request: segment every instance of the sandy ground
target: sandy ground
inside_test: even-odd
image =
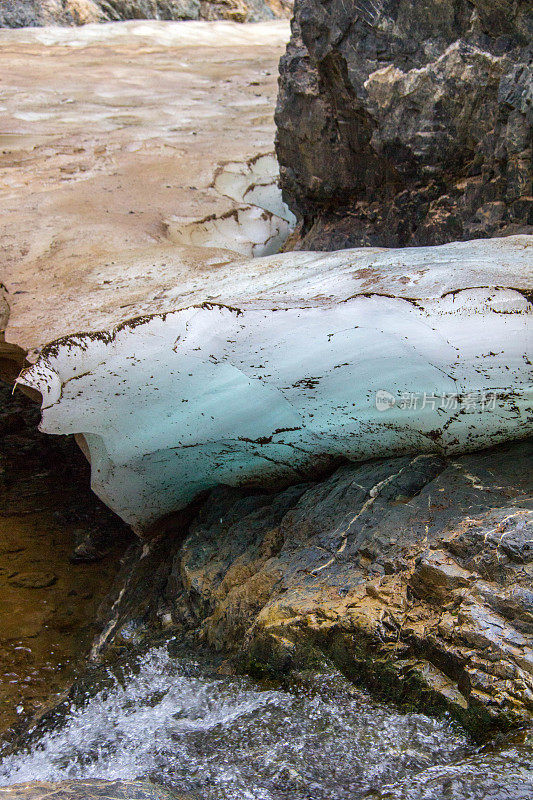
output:
[[[0,240],[2,260],[0,279],[7,288],[6,298],[13,313],[7,339],[29,349],[34,343],[24,330],[29,314],[42,334],[49,329],[51,339],[88,275],[97,265],[100,275],[93,288],[105,292],[120,290],[120,262],[142,254],[147,266],[175,251],[168,234],[168,221],[189,221],[224,212],[232,204],[210,187],[217,167],[228,160],[242,161],[273,148],[277,65],[290,31],[288,21],[243,25],[225,22],[203,23],[174,23],[142,21],[70,29],[50,28],[0,31]],[[100,271],[114,266],[111,284]]]

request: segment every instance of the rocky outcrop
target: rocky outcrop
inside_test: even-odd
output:
[[[0,0],[0,27],[17,28],[22,27],[58,24],[65,25],[80,25],[93,22],[106,21],[106,16],[95,0]]]
[[[291,0],[0,0],[0,27],[18,28],[28,26],[57,25],[81,25],[86,23],[115,21],[135,19],[184,20],[211,20],[224,19],[239,22],[254,22],[276,18],[290,16],[292,9]]]
[[[158,625],[235,655],[239,664],[260,674],[275,674],[332,661],[350,678],[403,705],[433,711],[449,709],[482,739],[493,727],[519,724],[533,716],[533,521],[527,474],[531,445],[515,445],[449,460],[432,455],[380,460],[342,467],[322,481],[297,485],[276,494],[219,487],[169,535],[130,554],[116,587],[121,599],[102,615],[102,631],[93,655],[102,654],[108,642],[130,642]]]
[[[532,229],[532,107],[531,103],[533,7],[530,0],[446,0],[442,1],[364,0],[347,5],[339,0],[327,4],[314,0],[296,0],[291,40],[280,66],[281,79],[277,110],[277,147],[284,197],[300,219],[299,235],[292,243],[295,248],[328,250],[359,245],[404,246],[503,235]]]

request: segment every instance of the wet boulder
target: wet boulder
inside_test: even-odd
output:
[[[140,547],[126,563],[101,624],[103,632],[95,652],[100,656],[112,642],[139,641],[162,629],[231,655],[237,665],[259,675],[277,675],[333,663],[353,681],[402,706],[439,714],[448,709],[482,740],[494,729],[520,725],[533,718],[533,665],[532,562],[518,561],[500,548],[498,532],[524,529],[532,515],[526,466],[531,456],[530,444],[516,444],[451,459],[427,454],[343,465],[321,480],[302,482],[282,491],[221,487],[212,491],[173,535]]]

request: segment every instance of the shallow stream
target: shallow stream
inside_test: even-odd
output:
[[[85,777],[116,778],[148,777],[206,800],[356,800],[363,797],[430,799],[531,798],[533,791],[530,745],[509,742],[489,750],[476,748],[449,719],[436,720],[417,713],[404,714],[370,699],[338,674],[305,674],[282,686],[221,674],[211,663],[170,656],[166,645],[149,650],[135,665],[111,674],[104,689],[69,708],[60,725],[41,735],[27,750],[6,756],[0,763],[0,784]]]

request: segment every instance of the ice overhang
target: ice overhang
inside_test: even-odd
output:
[[[198,252],[177,247],[156,294],[148,288],[127,320],[119,302],[101,305],[86,333],[76,333],[76,315],[61,320],[62,336],[50,344],[40,341],[34,364],[22,373],[17,382],[43,396],[41,430],[52,434],[82,434],[90,453],[93,490],[140,534],[149,531],[161,519],[191,502],[202,491],[219,484],[265,484],[300,480],[337,458],[358,459],[410,451],[456,453],[526,436],[533,430],[531,378],[532,346],[530,293],[533,237],[516,237],[395,250],[364,248],[327,253],[292,252],[257,259],[221,258],[204,249],[205,267],[198,268]],[[123,268],[124,282],[138,267],[133,260]]]

